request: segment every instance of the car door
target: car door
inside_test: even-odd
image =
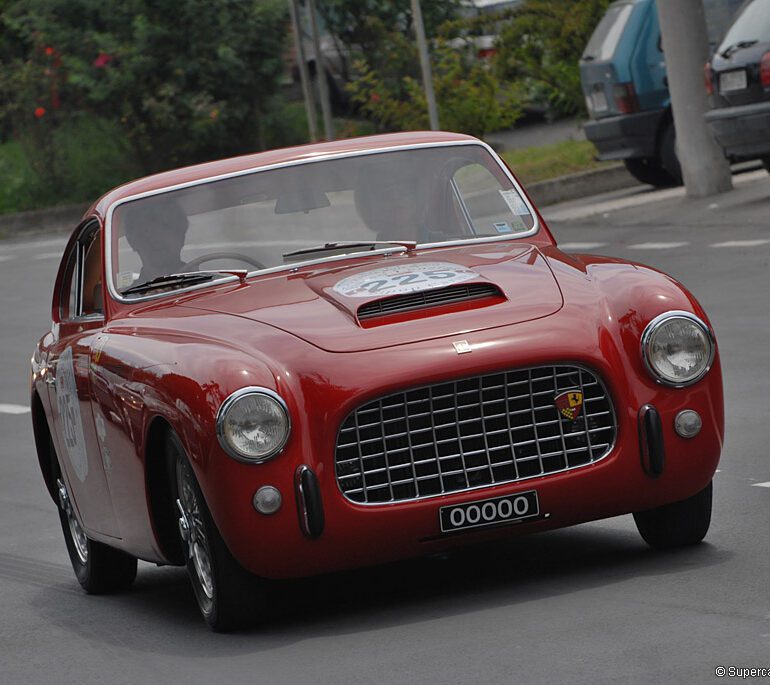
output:
[[[97,220],[85,224],[74,242],[70,244],[64,258],[66,266],[55,306],[52,340],[47,352],[48,385],[53,418],[53,433],[61,466],[85,529],[89,532],[119,538],[118,530],[97,436],[91,402],[90,360],[92,346],[105,325],[102,297],[103,267],[101,227]]]

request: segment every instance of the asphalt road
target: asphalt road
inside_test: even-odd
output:
[[[720,471],[716,476],[714,519],[705,544],[668,554],[650,551],[638,536],[630,516],[534,536],[441,559],[425,559],[278,586],[276,593],[282,611],[259,629],[236,635],[211,635],[199,619],[184,571],[141,564],[137,582],[130,594],[92,598],[81,593],[70,568],[53,503],[45,493],[34,453],[29,415],[13,408],[27,403],[28,357],[48,321],[52,283],[63,240],[0,243],[0,608],[0,683],[291,683],[592,683],[710,683],[717,667],[770,667],[770,558],[769,550],[770,485],[770,354],[770,176],[759,172],[742,176],[736,191],[712,200],[685,200],[680,191],[620,193],[549,208],[546,214],[558,239],[570,250],[619,255],[659,267],[681,280],[697,295],[711,316],[720,342],[726,387],[727,439]]]

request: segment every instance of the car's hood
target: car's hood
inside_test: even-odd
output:
[[[563,307],[562,294],[548,264],[538,249],[530,244],[497,242],[421,251],[415,253],[375,258],[371,256],[302,268],[293,273],[281,272],[252,280],[245,286],[200,293],[185,303],[188,307],[240,316],[282,329],[322,349],[333,352],[353,352],[448,336],[459,340],[469,332],[546,317]],[[477,285],[497,286],[500,294],[443,304],[431,305],[397,314],[359,318],[361,306],[394,299],[402,295],[426,294],[426,299],[435,298],[437,292],[451,286]]]

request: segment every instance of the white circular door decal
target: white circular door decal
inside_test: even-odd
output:
[[[84,481],[88,472],[88,461],[86,451],[84,434],[76,383],[73,359],[72,348],[68,347],[60,356],[56,368],[56,398],[62,426],[62,437],[67,454],[76,474],[80,481]]]
[[[419,262],[412,264],[402,264],[376,269],[348,277],[340,281],[333,287],[333,291],[346,297],[357,298],[403,294],[444,287],[466,281],[478,277],[478,273],[457,264],[437,262]]]

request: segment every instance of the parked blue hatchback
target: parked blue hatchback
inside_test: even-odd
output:
[[[681,171],[675,148],[675,134],[655,0],[619,0],[611,4],[592,35],[580,61],[580,75],[590,120],[585,125],[586,136],[598,148],[600,160],[623,160],[629,172],[641,182],[659,186],[681,184]],[[743,0],[704,0],[710,42],[715,46]]]

